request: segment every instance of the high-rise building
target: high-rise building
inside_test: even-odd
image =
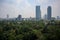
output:
[[[22,19],[21,15],[18,15],[17,20],[22,20]]]
[[[36,20],[41,20],[41,13],[40,6],[36,6]]]
[[[51,15],[52,11],[51,6],[48,6],[47,11],[47,19],[50,20],[51,20]]]

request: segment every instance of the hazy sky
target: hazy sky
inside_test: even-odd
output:
[[[47,14],[47,7],[50,6],[52,7],[52,16],[57,17],[55,16],[60,16],[60,0],[0,0],[0,18],[6,18],[6,15],[9,14],[9,17],[12,18],[16,17],[20,14],[23,15],[21,16],[25,18],[28,17],[35,17],[35,7],[36,5],[40,5],[41,9],[41,13],[42,17],[46,14]]]

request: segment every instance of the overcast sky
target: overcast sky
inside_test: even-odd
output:
[[[41,9],[41,13],[42,17],[46,14],[47,14],[47,7],[50,6],[52,7],[52,15],[53,17],[60,16],[60,0],[0,0],[0,18],[6,18],[6,16],[8,13],[10,18],[14,18],[18,16],[19,14],[23,16],[22,17],[26,18],[29,17],[27,18],[31,17],[35,17],[35,7],[36,5],[40,5]]]

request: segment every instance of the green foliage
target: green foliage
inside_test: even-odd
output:
[[[0,40],[60,40],[60,24],[59,26],[60,22],[60,21],[55,21],[55,23],[54,24],[50,23],[49,24],[44,31],[45,25],[43,20],[40,21],[0,21]],[[47,20],[47,22],[48,22],[48,21]]]

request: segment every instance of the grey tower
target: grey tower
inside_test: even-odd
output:
[[[8,20],[9,16],[7,13],[7,18]]]
[[[37,21],[41,20],[41,13],[40,6],[36,6],[36,20],[39,20]]]
[[[51,6],[48,6],[47,11],[47,19],[50,20],[51,20],[51,14],[52,10],[51,12]]]
[[[22,20],[22,16],[20,15],[18,15],[17,20]]]

